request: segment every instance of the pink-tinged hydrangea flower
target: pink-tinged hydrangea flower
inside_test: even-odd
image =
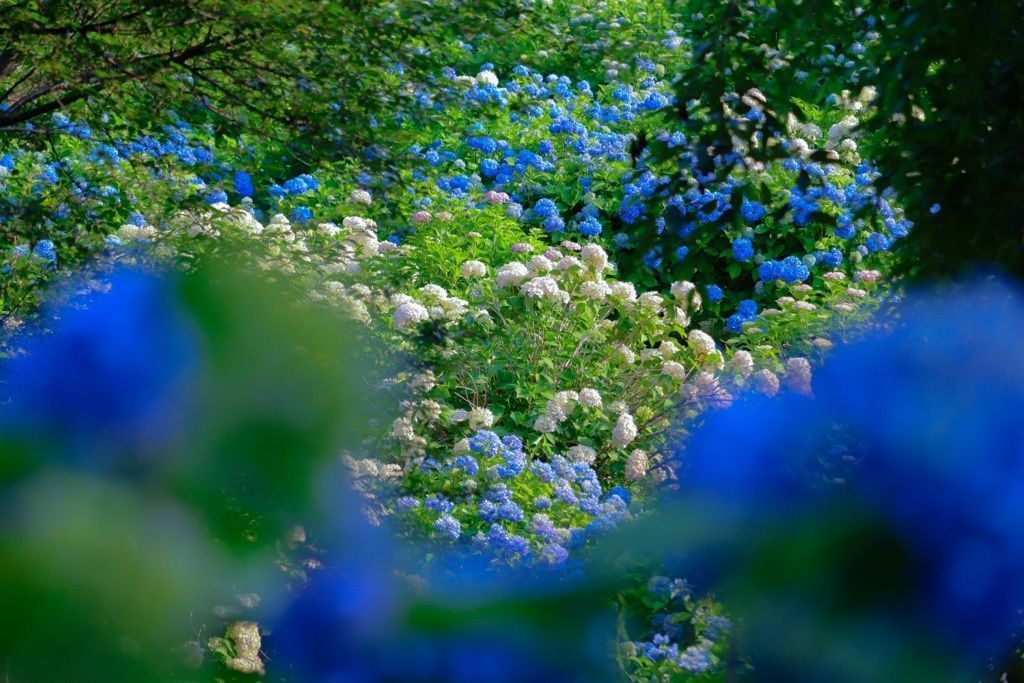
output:
[[[498,191],[490,190],[484,194],[484,199],[488,202],[494,204],[505,204],[510,200],[510,196],[507,193]]]
[[[805,358],[792,358],[787,361],[786,366],[786,385],[792,390],[799,394],[808,396],[812,395],[811,382],[812,374],[809,361]]]
[[[768,369],[763,369],[753,374],[753,385],[755,390],[768,397],[774,397],[779,393],[780,384],[778,377]]]
[[[752,356],[749,351],[743,350],[738,350],[733,356],[731,360],[731,364],[734,371],[741,376],[746,377],[752,373],[754,366],[754,361]]]
[[[414,213],[411,219],[413,223],[425,223],[430,221],[432,217],[430,213],[426,211],[421,210]]]
[[[501,288],[519,284],[529,277],[529,272],[526,266],[520,262],[515,261],[504,265],[499,268],[495,276],[496,285]]]

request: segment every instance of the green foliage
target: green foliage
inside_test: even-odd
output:
[[[769,102],[768,122],[781,122],[789,115],[814,122],[814,112],[803,105],[854,86],[871,85],[879,95],[871,114],[859,121],[860,151],[881,170],[880,186],[894,188],[915,227],[899,251],[900,271],[916,280],[949,276],[994,266],[1018,275],[1023,273],[1024,210],[1020,163],[1024,122],[1016,100],[1022,89],[1024,41],[1020,20],[1024,7],[1020,0],[974,1],[947,3],[918,0],[891,2],[824,0],[779,0],[773,3],[693,0],[684,9],[703,18],[693,24],[694,58],[692,66],[682,72],[677,92],[681,102],[759,88]],[[720,151],[731,149],[729,122],[712,107],[710,123],[696,130],[682,107],[675,110],[683,125]],[[770,158],[773,150],[753,148],[756,158]]]

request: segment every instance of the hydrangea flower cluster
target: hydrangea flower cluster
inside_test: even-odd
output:
[[[630,518],[631,495],[620,486],[604,491],[595,470],[586,462],[573,462],[559,454],[547,462],[534,459],[525,453],[520,438],[510,435],[501,438],[493,431],[479,430],[453,456],[443,462],[430,458],[419,466],[421,472],[437,477],[440,489],[452,493],[445,495],[420,491],[407,491],[395,501],[391,514],[414,516],[429,524],[437,540],[460,542],[473,552],[485,553],[506,564],[520,566],[564,564],[572,551],[583,547],[587,542]]]
[[[620,650],[630,663],[631,673],[641,679],[660,676],[699,675],[715,672],[721,655],[725,649],[732,626],[729,619],[716,611],[712,603],[697,600],[690,585],[685,579],[654,576],[648,581],[643,598],[656,606],[648,624],[648,639],[639,641],[626,641],[619,644]]]

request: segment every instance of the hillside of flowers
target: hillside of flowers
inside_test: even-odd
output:
[[[0,668],[6,680],[449,681],[1019,680],[1021,463],[1021,395],[1020,296],[1012,281],[946,281],[939,300],[914,279],[926,233],[960,199],[904,189],[879,138],[937,112],[919,95],[910,116],[894,117],[880,52],[905,9],[831,2],[843,39],[797,42],[772,25],[792,3],[526,0],[513,3],[270,3],[254,10],[203,1],[176,7],[70,1],[6,3],[12,38],[0,39],[0,288],[3,414],[0,419],[0,591],[9,623],[0,628]],[[168,42],[147,58],[131,42],[136,34]],[[76,50],[31,56],[58,35]],[[42,79],[75,70],[54,87]]]

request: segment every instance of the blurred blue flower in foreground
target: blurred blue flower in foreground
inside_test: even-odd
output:
[[[834,634],[829,646],[841,647],[833,627],[847,617],[859,625],[846,632],[860,648],[875,637],[879,660],[898,650],[893,633],[973,667],[1008,650],[1015,617],[1024,605],[1024,363],[1024,302],[1018,290],[990,281],[929,296],[912,295],[899,307],[895,330],[837,350],[816,376],[813,401],[793,394],[776,400],[752,400],[712,414],[687,446],[682,462],[684,502],[695,505],[720,534],[694,553],[699,567],[753,599],[752,621],[773,625],[764,648],[790,649],[795,661],[800,644],[817,630]],[[804,673],[816,667],[804,652]]]
[[[4,362],[5,392],[13,399],[0,413],[0,424],[4,431],[42,440],[52,445],[63,459],[103,469],[122,466],[125,453],[151,452],[171,436],[183,417],[184,399],[200,358],[199,333],[176,298],[173,287],[157,276],[125,270],[111,276],[109,291],[52,311],[44,319],[55,319],[53,332],[40,334],[30,340],[23,356]]]

